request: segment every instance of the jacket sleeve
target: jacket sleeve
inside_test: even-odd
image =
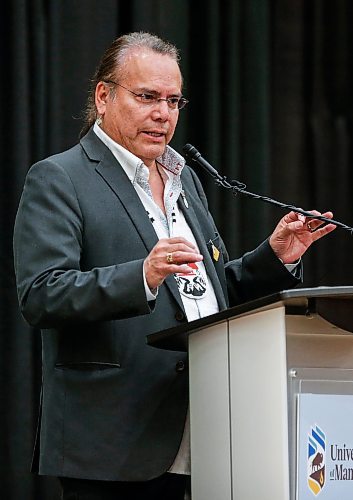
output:
[[[294,272],[290,272],[274,253],[268,241],[267,239],[252,251],[244,254],[242,258],[228,262],[225,266],[225,270],[230,304],[232,306],[264,296],[297,286],[302,281],[302,263],[300,262]]]
[[[147,301],[143,281],[143,259],[105,267],[99,267],[86,271],[80,271],[80,260],[82,249],[82,236],[85,222],[74,186],[67,172],[59,165],[51,160],[45,160],[33,166],[27,176],[16,219],[14,233],[14,258],[18,295],[22,314],[31,325],[43,328],[51,328],[67,323],[119,319],[150,313],[151,309]]]

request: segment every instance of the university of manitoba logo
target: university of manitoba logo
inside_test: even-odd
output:
[[[308,450],[307,473],[307,479],[309,488],[314,495],[317,496],[323,488],[325,483],[325,461],[326,439],[324,432],[316,425],[311,427],[311,431],[308,435]]]

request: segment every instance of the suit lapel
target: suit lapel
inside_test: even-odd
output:
[[[124,171],[112,154],[110,158],[106,158],[97,165],[96,170],[120,200],[145,245],[149,253],[158,241],[157,236],[153,229],[146,213],[146,211],[133,186]]]

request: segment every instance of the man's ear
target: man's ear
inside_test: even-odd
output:
[[[104,115],[106,107],[106,102],[110,91],[109,88],[104,82],[100,81],[97,85],[96,87],[95,94],[95,103],[97,111],[99,115]]]

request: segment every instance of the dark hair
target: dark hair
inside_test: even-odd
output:
[[[157,36],[146,32],[135,32],[123,35],[113,41],[109,48],[105,51],[91,80],[89,92],[83,117],[84,123],[80,133],[80,137],[86,134],[89,129],[94,123],[97,117],[97,110],[95,104],[95,90],[97,85],[100,81],[113,80],[118,76],[119,78],[123,73],[126,56],[132,49],[147,49],[164,55],[168,55],[177,62],[179,62],[179,50],[172,44],[163,40]],[[112,92],[116,91],[112,89]]]

